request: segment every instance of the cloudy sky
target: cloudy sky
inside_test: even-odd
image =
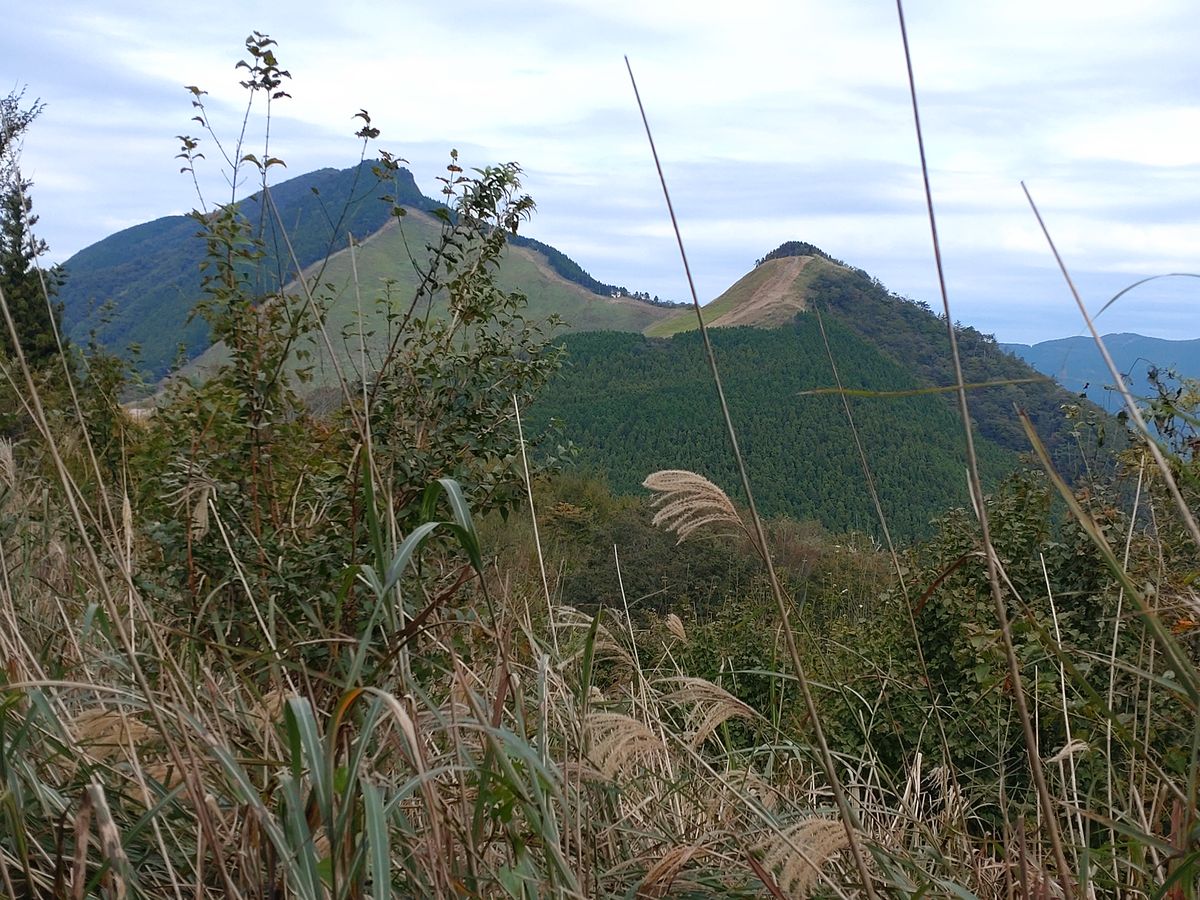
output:
[[[418,0],[166,3],[155,0],[44,0],[27,4],[0,29],[0,93],[23,87],[47,104],[23,148],[42,234],[57,261],[121,228],[195,206],[195,189],[179,171],[177,134],[199,134],[184,84],[206,89],[211,122],[223,137],[237,133],[245,107],[235,64],[252,29],[275,37],[292,96],[273,108],[272,147],[292,175],[358,160],[352,114],[365,107],[383,133],[378,144],[409,160],[420,185],[431,195],[452,146],[469,166],[518,160],[539,211],[526,233],[559,247],[602,280],[680,300],[687,292],[623,60],[628,53],[638,76],[703,302],[717,295],[785,239],[804,239],[873,274],[897,293],[938,303],[896,12],[891,0],[706,3],[659,0],[580,0],[432,3]],[[968,2],[909,0],[906,10],[954,316],[1004,341],[1033,341],[1081,333],[1082,326],[1019,187],[1026,180],[1090,306],[1097,307],[1128,283],[1150,274],[1200,271],[1200,21],[1193,0],[1016,0]],[[1101,318],[1102,331],[1130,330],[1168,338],[1200,338],[1199,281],[1169,278],[1137,290]],[[228,196],[212,145],[202,184],[210,201]]]

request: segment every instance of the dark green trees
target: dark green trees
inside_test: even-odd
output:
[[[23,133],[41,111],[41,104],[35,101],[29,108],[22,108],[22,93],[14,93],[0,100],[0,287],[27,363],[34,370],[44,368],[58,353],[57,328],[61,321],[61,305],[52,301],[61,277],[57,267],[40,271],[36,261],[48,250],[46,243],[33,235],[31,229],[38,219],[32,213],[32,202],[29,195],[30,182],[22,176],[19,164],[20,143]],[[13,336],[7,324],[0,322],[0,350],[9,358],[15,355]]]
[[[38,218],[31,213],[32,203],[27,192],[31,182],[18,178],[14,184],[5,186],[0,197],[0,289],[6,301],[26,360],[31,369],[41,369],[57,356],[58,350],[55,329],[61,322],[61,304],[52,301],[61,276],[57,266],[38,272],[37,259],[49,249],[45,242],[35,237],[30,230]],[[7,357],[15,356],[11,333],[7,326],[0,330],[0,346]]]

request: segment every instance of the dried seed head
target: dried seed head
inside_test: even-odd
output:
[[[722,524],[735,525],[748,535],[746,527],[727,495],[716,485],[702,476],[686,470],[663,470],[651,474],[644,480],[643,486],[658,493],[652,505],[660,507],[652,520],[652,524],[677,532],[679,543],[703,525]]]
[[[837,853],[849,845],[846,829],[840,820],[812,816],[776,834],[761,847],[764,851],[763,868],[775,873],[779,887],[788,897],[806,897],[821,879],[822,867]]]

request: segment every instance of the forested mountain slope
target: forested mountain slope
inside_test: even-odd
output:
[[[344,170],[322,169],[270,187],[284,230],[256,194],[239,203],[246,218],[262,231],[266,263],[255,268],[253,290],[263,296],[272,296],[296,277],[283,234],[285,230],[299,262],[320,285],[331,284],[324,292],[333,305],[333,327],[336,332],[355,316],[359,299],[371,313],[387,284],[395,303],[403,302],[402,291],[417,284],[414,266],[425,260],[426,244],[436,236],[437,222],[421,215],[442,207],[439,202],[422,195],[408,170],[400,169],[384,182],[375,175],[373,160]],[[200,297],[205,242],[198,236],[199,224],[192,216],[170,216],[121,231],[79,252],[65,263],[67,280],[60,293],[68,336],[84,343],[93,331],[101,345],[122,354],[131,343],[139,346],[141,366],[151,378],[158,378],[173,364],[183,343],[185,360],[204,353],[210,341],[206,322],[188,318]],[[672,310],[627,297],[612,297],[617,288],[599,281],[557,249],[525,237],[513,238],[503,280],[509,289],[527,292],[535,315],[560,314],[570,326],[642,329]],[[360,290],[355,291],[347,255],[326,269],[318,264],[346,247],[350,233],[361,243]],[[393,204],[415,214],[403,233],[389,228]],[[376,235],[383,237],[380,248],[370,247]],[[368,327],[377,328],[384,318],[382,313]]]
[[[186,345],[185,356],[192,357],[208,347],[208,325],[200,319],[187,320],[200,296],[205,242],[198,236],[199,224],[192,216],[169,216],[121,231],[75,254],[64,266],[68,278],[59,296],[64,304],[64,323],[69,336],[79,343],[94,330],[100,343],[115,352],[123,352],[129,344],[139,344],[141,363],[151,376],[161,375],[174,361],[180,343]],[[346,170],[324,169],[272,186],[271,193],[300,264],[309,265],[345,243],[348,233],[363,238],[380,229],[388,219],[389,206],[378,200],[382,188],[367,162]],[[257,193],[241,202],[242,211],[252,223],[261,223],[267,260],[256,272],[255,290],[268,295],[294,277],[294,269],[277,223]],[[437,205],[419,192],[410,173],[401,169],[388,189],[400,204],[426,210]]]
[[[563,421],[564,436],[576,444],[581,465],[604,472],[615,490],[631,493],[652,470],[687,468],[710,477],[735,497],[741,494],[699,334],[690,331],[663,340],[631,334],[601,332],[566,336],[569,362],[530,412],[530,431],[545,427],[553,417]],[[800,315],[789,326],[773,329],[741,327],[710,331],[739,439],[763,514],[817,520],[831,530],[877,531],[877,521],[840,398],[832,394],[804,395],[804,391],[830,387],[834,381],[815,317]],[[924,533],[930,521],[948,507],[967,503],[962,433],[954,412],[937,396],[921,395],[896,398],[853,398],[852,409],[892,530],[906,538]],[[846,387],[906,391],[923,382],[835,319],[826,322],[831,347]],[[1014,464],[1015,456],[982,438],[979,443],[984,470],[993,478]]]
[[[949,386],[955,381],[945,320],[924,304],[896,296],[867,273],[834,259],[810,244],[792,240],[766,255],[750,272],[703,309],[706,324],[718,327],[733,325],[775,326],[795,315],[810,315],[814,309],[839,322],[927,386]],[[994,386],[972,388],[969,395],[972,416],[982,435],[1010,451],[1025,452],[1030,445],[1015,413],[1018,406],[1026,411],[1057,461],[1071,474],[1080,466],[1076,445],[1062,407],[1079,403],[1078,397],[1009,353],[991,338],[968,326],[957,326],[957,338],[966,384]],[[668,335],[697,328],[695,314],[687,310],[648,328],[649,335]],[[955,408],[954,394],[947,392],[940,399],[949,408]]]

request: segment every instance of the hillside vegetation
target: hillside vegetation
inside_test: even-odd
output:
[[[633,493],[651,470],[674,468],[703,472],[736,497],[741,492],[698,333],[681,333],[668,340],[605,332],[566,337],[567,362],[530,411],[530,430],[536,432],[554,419],[562,421],[562,436],[574,442],[581,467],[603,473],[615,491]],[[832,530],[877,533],[878,522],[838,395],[805,395],[808,390],[832,388],[835,382],[816,319],[800,314],[788,328],[720,328],[711,333],[730,405],[764,514],[818,522]],[[856,424],[892,528],[905,539],[928,533],[932,519],[967,499],[962,471],[961,430],[951,409],[936,395],[855,398],[851,399]],[[919,387],[922,382],[834,319],[826,324],[831,349],[846,388],[901,392]],[[1015,455],[981,439],[981,455],[991,484],[1016,466]]]
[[[312,289],[329,309],[330,332],[340,338],[348,323],[358,321],[360,307],[367,316],[367,331],[384,338],[388,310],[376,303],[382,290],[396,303],[415,291],[441,226],[432,213],[448,214],[442,202],[423,196],[406,168],[380,169],[380,161],[367,161],[345,170],[324,169],[284,181],[270,190],[279,218],[265,206],[261,192],[238,202],[239,211],[261,232],[264,258],[255,265],[248,289],[265,298],[297,290],[295,260],[305,270]],[[61,292],[67,334],[81,344],[94,334],[100,345],[121,354],[135,344],[137,361],[152,380],[162,376],[181,357],[190,361],[205,351],[213,340],[207,322],[193,313],[203,297],[201,264],[207,254],[201,225],[194,216],[170,216],[124,230],[82,250],[63,265],[67,278]],[[612,294],[614,287],[600,282],[559,251],[539,241],[515,237],[502,265],[504,285],[528,295],[533,315],[544,318],[557,312],[568,328],[626,328],[638,331],[670,313],[668,308]],[[351,234],[359,244],[359,279],[356,285],[346,247]],[[411,213],[399,231],[393,209],[398,206]],[[321,358],[327,350],[317,342],[312,349]]]
[[[811,244],[790,240],[764,256],[749,273],[701,310],[706,324],[715,328],[751,325],[766,327],[782,325],[798,314],[818,310],[842,324],[924,386],[949,386],[954,380],[944,320],[933,313],[927,304],[898,297],[867,273],[832,258]],[[1029,444],[1013,413],[1017,407],[1025,410],[1037,427],[1055,459],[1073,477],[1086,465],[1092,448],[1078,446],[1077,429],[1065,411],[1079,408],[1079,398],[975,329],[959,325],[957,335],[966,383],[972,386],[972,416],[981,434],[1000,447],[1016,453],[1028,452]],[[695,313],[687,309],[647,328],[648,336],[666,336],[697,329]],[[941,398],[950,410],[956,401],[948,391]]]
[[[209,346],[209,327],[202,317],[191,316],[203,294],[201,263],[207,254],[201,226],[194,216],[171,216],[126,229],[79,252],[63,265],[68,277],[61,291],[67,334],[82,343],[94,331],[100,343],[118,353],[136,343],[140,362],[152,376],[161,376],[175,360],[183,343],[185,358],[191,358]],[[323,169],[272,187],[272,196],[300,265],[309,266],[345,244],[347,233],[362,239],[379,230],[390,218],[390,207],[378,199],[383,190],[370,162],[345,170]],[[261,192],[240,202],[242,213],[262,231],[264,259],[253,270],[252,290],[268,297],[294,278],[295,270],[275,216],[264,206]],[[398,169],[386,189],[403,205],[425,210],[437,204],[420,194],[409,171]]]
[[[429,247],[437,246],[442,223],[434,217],[411,212],[399,221],[393,220],[355,248],[353,255],[344,249],[311,268],[305,275],[323,312],[322,323],[331,337],[337,364],[354,373],[363,369],[363,348],[367,351],[365,376],[377,369],[407,315],[445,317],[450,298],[445,291],[429,293],[415,309],[410,302],[418,294],[429,259]],[[641,330],[645,325],[669,313],[665,309],[625,297],[601,296],[558,276],[540,251],[510,243],[501,254],[496,283],[507,292],[520,292],[526,299],[523,316],[531,321],[556,321],[551,331],[606,329]],[[316,385],[335,385],[338,371],[314,329],[300,338],[312,355],[302,363],[312,367]],[[228,348],[220,342],[203,353],[188,369],[188,373],[206,374],[228,356]],[[288,291],[299,291],[297,284],[288,284]]]
[[[855,530],[870,525],[858,499],[878,482],[883,520],[918,529],[926,495],[951,503],[965,463],[1011,462],[981,438],[979,461],[953,451],[948,407],[926,385],[947,371],[918,341],[938,319],[851,270],[784,328],[714,328],[710,335],[733,409],[728,431],[712,403],[699,333],[662,339],[603,331],[558,338],[502,280],[509,238],[534,212],[514,163],[468,170],[453,153],[425,278],[398,301],[394,334],[370,372],[339,372],[322,409],[311,404],[302,343],[322,317],[299,286],[264,303],[259,286],[277,277],[265,229],[232,205],[202,215],[201,315],[225,351],[205,378],[171,380],[148,418],[123,408],[128,362],[92,345],[41,358],[46,335],[9,328],[0,391],[0,895],[15,898],[358,900],[393,898],[989,898],[1196,897],[1200,871],[1200,531],[1199,386],[1191,382],[1154,408],[1162,444],[1138,426],[1110,468],[1090,467],[1069,487],[1029,426],[1035,459],[940,513],[917,540],[757,515],[749,491],[730,497],[721,441],[763,500],[819,503]],[[553,438],[534,426],[557,404],[624,464],[609,477],[643,481],[638,496],[616,495],[591,472],[561,469]],[[251,98],[247,140],[266,145],[271,104],[288,98],[274,40],[251,33],[237,76]],[[828,384],[817,307],[849,394],[866,466],[837,395],[801,392]],[[7,295],[47,285],[31,262],[4,257],[0,308],[15,325]],[[275,162],[234,151],[230,183],[253,177],[265,192]],[[189,167],[219,138],[194,87],[203,139],[184,138]],[[12,144],[0,144],[0,173],[14,172]],[[987,376],[990,340],[974,340]],[[379,137],[364,110],[360,140]]]

